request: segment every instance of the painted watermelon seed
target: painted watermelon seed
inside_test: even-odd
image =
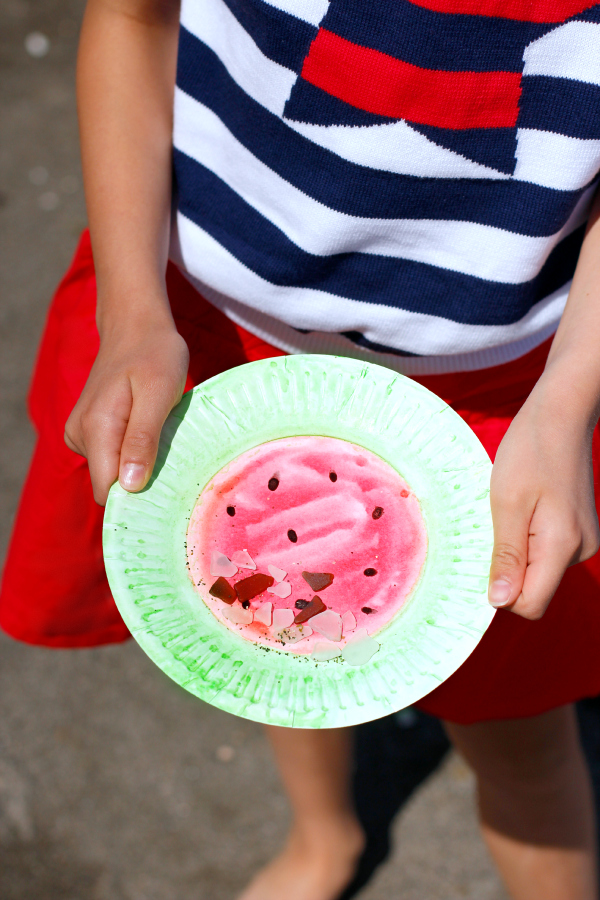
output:
[[[226,512],[227,510],[227,514],[231,517],[235,516],[235,507],[231,506],[228,506]]]
[[[287,537],[292,543],[296,543],[298,539],[296,532],[292,529],[289,529],[287,533]]]
[[[244,609],[248,609],[250,606],[250,602],[249,600],[245,600],[242,602],[242,606]]]
[[[383,515],[384,511],[383,507],[378,506],[373,510],[372,514],[372,518],[376,520],[378,520]]]
[[[332,482],[336,482],[338,477],[336,473],[332,471],[332,472],[329,473],[329,478],[331,481]]]
[[[279,484],[279,481],[277,477],[273,476],[268,482],[268,488],[270,491],[274,491],[278,488]]]
[[[361,611],[366,614],[369,615],[375,612],[376,611],[372,608],[366,606],[361,608]]]
[[[364,575],[370,577],[374,576],[377,574],[377,570],[373,568],[368,568],[364,570]]]
[[[307,607],[309,603],[309,601],[305,599],[299,599],[295,601],[295,608],[301,610]]]

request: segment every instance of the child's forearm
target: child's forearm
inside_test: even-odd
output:
[[[596,198],[566,307],[551,349],[545,371],[511,425],[498,450],[492,474],[491,500],[494,523],[494,550],[490,575],[490,602],[495,606],[507,607],[527,618],[536,619],[543,615],[567,567],[589,558],[596,553],[600,544],[600,536],[595,505],[592,460],[592,437],[600,407],[600,198]]]
[[[98,289],[97,320],[101,339],[100,349],[82,393],[66,423],[65,439],[69,448],[87,457],[96,501],[104,505],[111,485],[118,478],[127,490],[141,490],[151,476],[162,426],[169,412],[182,396],[188,365],[188,348],[176,330],[168,302],[165,280],[170,226],[172,113],[178,30],[178,0],[88,0],[81,39],[78,66],[78,101],[84,178]]]
[[[544,375],[539,386],[543,390],[548,402],[554,402],[561,412],[561,417],[565,423],[580,423],[586,426],[594,426],[600,413],[600,191],[596,196],[567,304],[552,346]]]
[[[178,0],[88,0],[81,36],[77,80],[81,146],[87,207],[98,282],[98,324],[101,335],[156,316],[159,322],[169,315],[164,282],[167,259],[170,221],[172,111],[178,32]]]

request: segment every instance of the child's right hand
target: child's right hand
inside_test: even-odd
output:
[[[100,350],[83,391],[66,424],[65,441],[68,447],[88,459],[95,501],[100,505],[105,505],[110,487],[118,479],[122,487],[129,491],[140,491],[149,480],[155,462],[161,429],[170,411],[180,401],[185,385],[189,356],[187,346],[168,315],[161,313],[151,321],[148,315],[143,323],[120,323],[119,328],[103,335]]]

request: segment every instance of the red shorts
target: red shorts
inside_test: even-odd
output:
[[[99,341],[95,323],[96,285],[89,236],[84,233],[72,264],[51,305],[28,401],[38,440],[15,523],[0,595],[0,626],[13,637],[29,643],[59,648],[86,647],[125,640],[130,636],[112,599],[103,566],[101,536],[103,510],[94,504],[86,461],[66,448],[63,439],[64,425],[83,387],[98,350]],[[419,704],[426,711],[458,723],[534,715],[563,704],[600,693],[600,666],[596,663],[600,628],[600,556],[569,569],[544,618],[533,623],[500,610],[478,647],[458,671]],[[449,403],[475,431],[492,458],[508,426],[542,372],[549,346],[548,342],[518,360],[482,371],[423,377],[418,380]],[[230,367],[283,353],[231,322],[196,292],[173,265],[168,266],[167,284],[175,322],[191,350],[188,388]],[[600,437],[595,433],[595,467],[599,470]]]

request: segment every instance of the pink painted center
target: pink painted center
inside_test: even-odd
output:
[[[190,576],[206,604],[226,626],[255,642],[283,648],[267,626],[256,621],[249,625],[234,624],[221,614],[229,607],[207,593],[216,578],[210,574],[210,559],[215,550],[231,559],[238,551],[247,550],[258,569],[241,569],[227,581],[232,585],[255,572],[269,574],[269,565],[285,571],[292,590],[287,598],[264,592],[249,603],[254,613],[267,601],[276,609],[290,609],[297,615],[296,600],[309,600],[315,595],[301,574],[303,570],[334,575],[333,583],[318,593],[327,608],[341,615],[350,610],[356,618],[357,628],[365,628],[370,635],[378,633],[402,607],[416,584],[426,556],[427,536],[418,500],[400,475],[387,463],[370,451],[338,439],[308,436],[276,440],[247,451],[222,469],[203,490],[191,516],[187,545]],[[293,653],[307,653],[322,636],[317,633],[294,644],[284,646]]]

